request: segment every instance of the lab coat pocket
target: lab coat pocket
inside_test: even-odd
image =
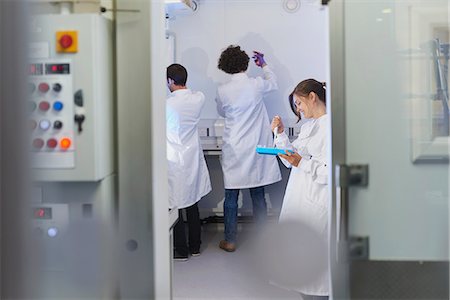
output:
[[[327,195],[326,191],[323,186],[315,183],[311,182],[308,195],[305,202],[305,206],[307,207],[308,215],[308,220],[311,225],[318,233],[322,233],[326,232],[327,228],[328,212]]]

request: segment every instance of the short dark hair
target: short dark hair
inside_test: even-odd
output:
[[[291,109],[298,118],[297,122],[301,120],[301,114],[297,112],[296,106],[295,104],[294,95],[305,97],[309,95],[311,92],[315,93],[318,97],[320,101],[321,101],[326,105],[326,82],[320,82],[314,79],[308,79],[301,82],[296,86],[294,90],[289,96],[289,102]]]
[[[169,78],[173,80],[175,85],[181,86],[185,86],[187,81],[187,76],[188,76],[186,68],[179,64],[173,64],[168,67],[167,66],[167,71],[166,75],[168,80]]]
[[[226,73],[230,74],[234,74],[242,72],[247,70],[250,58],[245,51],[241,50],[240,46],[230,45],[222,52],[218,62],[218,68]]]

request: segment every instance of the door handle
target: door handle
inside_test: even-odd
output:
[[[368,165],[355,165],[337,164],[335,171],[336,199],[336,217],[335,215],[336,223],[336,241],[338,245],[349,240],[348,224],[349,214],[349,187],[367,187],[369,182],[369,169]]]

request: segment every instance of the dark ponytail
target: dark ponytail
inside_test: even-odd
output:
[[[305,97],[307,97],[311,92],[315,93],[318,97],[320,101],[321,101],[326,105],[326,82],[320,82],[314,79],[308,79],[299,83],[294,90],[289,96],[289,101],[291,109],[298,118],[297,122],[301,120],[301,114],[297,111],[295,103],[294,95]]]
[[[308,79],[299,83],[296,88],[295,88],[293,93],[296,95],[306,97],[312,92],[314,92],[322,102],[326,105],[326,83],[324,82],[320,82],[314,79]]]

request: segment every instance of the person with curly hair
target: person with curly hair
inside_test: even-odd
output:
[[[263,70],[264,77],[251,78],[246,74],[250,58],[239,46],[230,46],[222,52],[218,62],[218,68],[231,76],[231,81],[218,87],[218,94],[216,99],[218,112],[225,120],[221,163],[224,176],[225,197],[224,204],[224,212],[225,238],[220,242],[219,247],[228,252],[233,252],[236,248],[238,197],[240,189],[250,189],[253,207],[253,215],[258,226],[262,226],[267,218],[267,207],[265,199],[264,187],[281,180],[280,170],[276,157],[264,155],[258,155],[255,150],[257,145],[272,145],[273,141],[268,114],[263,99],[265,94],[278,88],[275,75],[265,61],[264,54],[254,51],[254,63]]]

